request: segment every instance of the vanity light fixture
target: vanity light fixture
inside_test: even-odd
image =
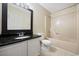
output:
[[[29,9],[29,4],[27,3],[12,3],[15,5],[25,9]]]

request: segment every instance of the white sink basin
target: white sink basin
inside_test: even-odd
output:
[[[24,36],[15,38],[16,39],[20,39],[29,38],[31,36]]]

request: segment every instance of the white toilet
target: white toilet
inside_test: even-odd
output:
[[[47,38],[45,39],[44,33],[37,33],[37,35],[41,35],[42,37],[42,39],[40,39],[41,43],[43,49],[48,50],[51,46],[52,45],[51,38]]]
[[[43,49],[48,50],[50,50],[48,49],[52,46],[52,42],[50,40],[44,39],[45,40],[41,40],[42,46]]]

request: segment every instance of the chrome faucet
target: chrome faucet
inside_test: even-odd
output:
[[[17,33],[20,35],[18,36],[24,36],[24,32]]]

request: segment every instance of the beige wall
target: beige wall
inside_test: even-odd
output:
[[[52,13],[51,27],[51,36],[55,38],[57,40],[53,40],[54,45],[55,45],[62,48],[72,52],[75,53],[79,52],[77,51],[79,43],[78,44],[79,38],[77,40],[77,14],[78,10],[77,12],[77,6],[76,5],[71,7],[70,7],[63,10],[57,12],[53,14]],[[79,24],[78,23],[78,25],[79,25]]]
[[[77,43],[78,41],[77,45],[78,47],[77,48],[77,52],[79,55],[79,3],[77,6]]]
[[[58,13],[54,14],[53,19],[53,24],[54,28],[55,36],[63,40],[69,41],[73,41],[73,43],[76,38],[76,7],[75,6],[70,8],[63,10],[65,11],[61,11]],[[70,11],[70,12],[69,13],[69,11]],[[71,40],[68,40],[69,39]]]
[[[50,37],[50,33],[51,21],[51,16],[48,16],[46,19],[46,37]]]
[[[47,22],[50,23],[50,21],[51,19],[50,19],[50,12],[48,12],[46,9],[43,8],[43,7],[36,3],[29,4],[31,5],[31,9],[33,9],[34,12],[34,18],[33,18],[34,22],[33,22],[33,31],[34,31],[34,33],[39,33],[40,32],[40,33],[45,33],[45,37],[47,32],[48,31],[50,30],[50,28],[49,29],[47,27],[45,27],[47,24]],[[46,22],[46,23],[45,22]],[[46,24],[46,25],[45,24]],[[50,24],[49,24],[50,25]]]
[[[47,32],[45,32],[50,30],[50,28],[49,29],[47,27],[45,27],[46,25],[45,25],[45,19],[46,19],[46,22],[47,22],[47,20],[49,20],[50,18],[49,16],[50,16],[50,12],[45,9],[43,7],[36,3],[30,3],[29,5],[30,5],[30,8],[33,9],[34,15],[33,16],[34,18],[33,18],[33,31],[34,33],[39,33],[40,32],[40,33],[45,33],[46,34]],[[1,4],[0,4],[0,20],[1,20]],[[1,32],[1,28],[0,28],[0,32]],[[0,25],[0,27],[2,26]],[[0,23],[0,24],[2,24]],[[0,21],[1,22],[1,21]],[[50,21],[49,21],[50,22]],[[46,23],[47,24],[47,23]]]

